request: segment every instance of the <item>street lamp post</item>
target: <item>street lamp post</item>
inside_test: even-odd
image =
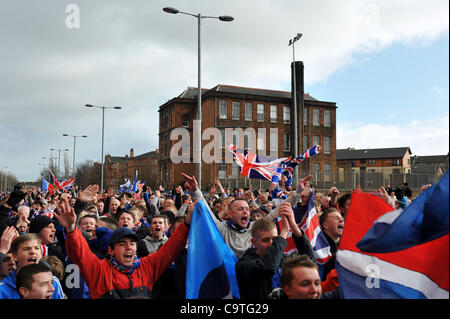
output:
[[[101,191],[103,191],[104,177],[104,119],[105,109],[122,109],[122,107],[118,106],[109,107],[107,106],[97,106],[89,104],[85,104],[86,108],[87,107],[93,108],[91,107],[101,108],[102,110],[102,142],[101,161]]]
[[[58,163],[57,170],[57,174],[60,178],[59,173],[60,175],[60,152],[63,151],[69,151],[69,149],[52,149],[54,148],[50,149],[51,151],[58,150]]]
[[[296,81],[295,57],[295,52],[294,43],[302,37],[302,33],[298,33],[294,38],[289,40],[289,44],[288,47],[292,45],[293,53],[293,90],[294,112],[294,135],[295,145],[294,147],[295,157],[299,157],[298,148],[298,123],[297,104]],[[298,185],[298,164],[295,168],[295,185]],[[303,129],[303,123],[301,123],[302,127]],[[302,133],[302,137],[303,139],[303,135]],[[303,118],[303,113],[302,116]]]
[[[87,138],[87,135],[80,135],[82,136],[76,135],[72,135],[63,133],[62,135],[65,136],[70,136],[74,138],[74,142],[73,155],[73,168],[72,173],[74,179],[75,177],[75,161],[76,143],[76,138],[78,137]]]
[[[200,14],[193,14],[185,12],[180,11],[177,9],[169,7],[166,7],[162,10],[167,13],[174,14],[180,13],[191,16],[197,18],[198,26],[198,98],[197,100],[198,104],[198,108],[199,132],[197,138],[197,149],[193,151],[195,155],[196,153],[198,166],[197,167],[197,176],[198,186],[201,191],[202,187],[202,177],[201,140],[202,142],[201,135],[202,137],[201,128],[202,113],[201,84],[201,19],[208,18],[218,19],[225,22],[230,22],[234,20],[234,18],[230,16],[217,16],[219,17],[211,16],[203,16]]]

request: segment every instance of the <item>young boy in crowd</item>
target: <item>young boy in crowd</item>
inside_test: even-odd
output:
[[[21,269],[23,267],[30,264],[36,264],[40,263],[42,256],[41,241],[38,235],[33,233],[29,233],[15,238],[11,244],[11,250],[12,258],[15,262],[17,266],[17,270],[12,271],[11,274],[0,282],[0,299],[20,299],[20,295],[16,286],[16,280],[17,274]],[[66,299],[59,280],[53,276],[53,286],[55,287],[51,299]],[[49,267],[47,268],[51,271]]]
[[[17,289],[20,295],[24,299],[51,299],[52,296],[55,289],[53,285],[53,278],[51,270],[47,266],[43,264],[30,264],[25,266],[21,268],[17,275],[16,284]]]

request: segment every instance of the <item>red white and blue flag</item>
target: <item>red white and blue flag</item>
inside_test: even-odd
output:
[[[282,158],[273,160],[271,159],[264,158],[254,153],[239,149],[234,145],[231,144],[226,146],[229,151],[232,152],[234,159],[240,168],[241,174],[248,178],[263,179],[272,180],[272,176],[278,165],[280,163],[288,159],[289,158]]]
[[[75,182],[74,178],[69,178],[71,179],[65,180],[59,183],[59,186],[61,190],[67,190],[71,189],[69,188],[73,186]]]
[[[321,149],[319,145],[315,145],[307,150],[298,157],[294,159],[289,159],[280,163],[276,168],[272,175],[272,184],[271,184],[274,188],[272,192],[272,196],[276,198],[286,199],[287,195],[278,188],[278,185],[282,175],[286,176],[287,180],[286,179],[285,185],[287,190],[291,190],[292,180],[293,173],[296,166],[300,164],[303,160],[312,156],[319,154]]]
[[[303,216],[296,216],[296,220],[300,220],[300,223],[298,225],[308,239],[313,249],[314,256],[316,260],[316,262],[319,266],[325,264],[332,256],[330,246],[325,236],[321,230],[317,213],[314,203],[314,189],[312,189],[311,197],[309,201],[307,209]],[[285,250],[285,254],[289,255],[297,252],[296,246],[292,237],[292,232],[290,231],[286,239],[287,239],[288,244]],[[294,213],[299,211],[294,208]]]
[[[309,148],[298,157],[293,159],[286,162],[286,166],[283,172],[283,176],[284,175],[287,177],[286,186],[289,189],[292,183],[292,176],[296,166],[303,162],[305,159],[319,154],[321,150],[321,149],[320,145],[314,145],[313,147]]]
[[[60,185],[59,182],[51,170],[49,170],[50,181],[49,182],[52,186],[53,184],[56,189],[60,189]]]
[[[401,212],[395,211],[381,199],[371,194],[356,192],[352,193],[351,205],[347,215],[345,228],[337,254],[336,267],[340,284],[340,293],[345,298],[366,298],[383,299],[388,298],[425,299],[449,299],[449,181],[447,172],[438,184],[426,190]]]

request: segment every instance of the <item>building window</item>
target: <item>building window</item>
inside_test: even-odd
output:
[[[232,167],[232,175],[234,178],[238,178],[239,176],[239,172],[240,170],[238,164],[234,161],[233,160]]]
[[[330,110],[325,110],[324,113],[324,127],[331,127],[331,114]]]
[[[394,159],[392,160],[393,166],[400,166],[400,159]]]
[[[232,119],[235,120],[239,120],[240,116],[240,102],[237,102],[233,101],[232,104]]]
[[[239,132],[233,130],[232,137],[233,145],[237,146],[239,149],[240,145],[240,137],[239,139],[240,135]]]
[[[331,164],[324,164],[324,182],[331,182]]]
[[[219,119],[227,119],[227,101],[225,100],[219,100]]]
[[[278,150],[278,134],[275,132],[270,132],[270,151],[273,152],[277,152]]]
[[[320,136],[313,136],[313,146],[318,145],[320,145]]]
[[[303,151],[306,151],[307,150],[309,146],[309,142],[308,135],[304,135],[303,138]]]
[[[304,107],[303,112],[303,125],[307,126],[308,124],[308,108]]]
[[[314,179],[317,181],[321,180],[320,179],[320,163],[315,163],[314,166]]]
[[[264,122],[264,104],[257,104],[257,121],[260,122]]]
[[[313,109],[313,126],[320,126],[320,110],[318,109]]]
[[[366,160],[364,159],[360,159],[360,164],[366,164]]]
[[[344,168],[339,168],[339,172],[338,181],[342,183],[343,181],[344,183],[345,177]]]
[[[288,124],[290,123],[290,107],[286,106],[283,106],[283,123]]]
[[[291,151],[290,150],[290,138],[289,134],[283,134],[283,150],[287,152]]]
[[[226,134],[225,129],[220,129],[221,137],[221,143],[220,148],[225,148],[226,144]]]
[[[325,136],[324,139],[324,154],[331,154],[331,137]]]
[[[247,150],[252,150],[253,148],[252,141],[253,137],[251,132],[245,132],[244,135],[244,149]]]
[[[245,120],[248,121],[252,121],[252,103],[245,103]]]
[[[374,159],[369,159],[368,162],[369,165],[375,165],[376,164],[376,160]]]
[[[277,105],[270,105],[270,122],[272,123],[276,123],[277,121]]]
[[[259,131],[261,130],[258,130],[257,139],[257,149],[260,150],[265,150],[265,144],[266,146],[265,139],[265,130]]]
[[[220,174],[218,174],[220,179],[225,179],[226,177],[226,163],[219,163],[218,168],[218,173]]]

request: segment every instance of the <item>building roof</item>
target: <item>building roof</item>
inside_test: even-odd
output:
[[[269,97],[273,97],[291,99],[291,91],[283,91],[266,89],[254,88],[243,87],[227,85],[218,85],[214,87],[209,91],[216,92],[224,92],[229,93],[249,95]],[[308,94],[310,93],[304,93],[304,100],[319,101]]]
[[[127,158],[125,157],[112,156],[108,154],[105,157],[105,162],[108,163],[125,163],[127,162]]]
[[[443,164],[448,161],[448,155],[432,155],[428,156],[415,156],[411,158],[411,165],[428,165],[432,164],[439,165]]]
[[[235,86],[227,85],[218,85],[210,89],[202,89],[202,95],[208,92],[220,92],[236,94],[240,94],[258,96],[271,97],[291,99],[291,92],[287,91],[283,91],[264,89],[252,88]],[[176,98],[194,99],[197,97],[198,89],[195,87],[189,87]],[[315,101],[319,101],[308,94],[309,93],[304,93],[304,100]]]
[[[145,153],[134,157],[134,158],[139,159],[143,159],[150,158],[159,159],[159,153],[156,151],[152,151]]]
[[[403,158],[408,151],[411,155],[411,151],[409,147],[400,147],[396,148],[390,148],[368,149],[354,149],[350,148],[344,149],[336,149],[336,160],[348,160],[369,159],[392,158]]]
[[[146,153],[132,157],[128,156],[129,155],[122,157],[116,156],[112,156],[108,154],[105,157],[105,162],[110,163],[127,163],[128,160],[133,159],[144,159],[151,158],[158,159],[159,155],[157,151],[151,151]]]
[[[198,90],[197,87],[188,87],[187,89],[180,94],[177,98],[194,99],[196,98],[198,94]],[[202,87],[202,95],[206,92],[210,90],[208,89],[203,89]]]

